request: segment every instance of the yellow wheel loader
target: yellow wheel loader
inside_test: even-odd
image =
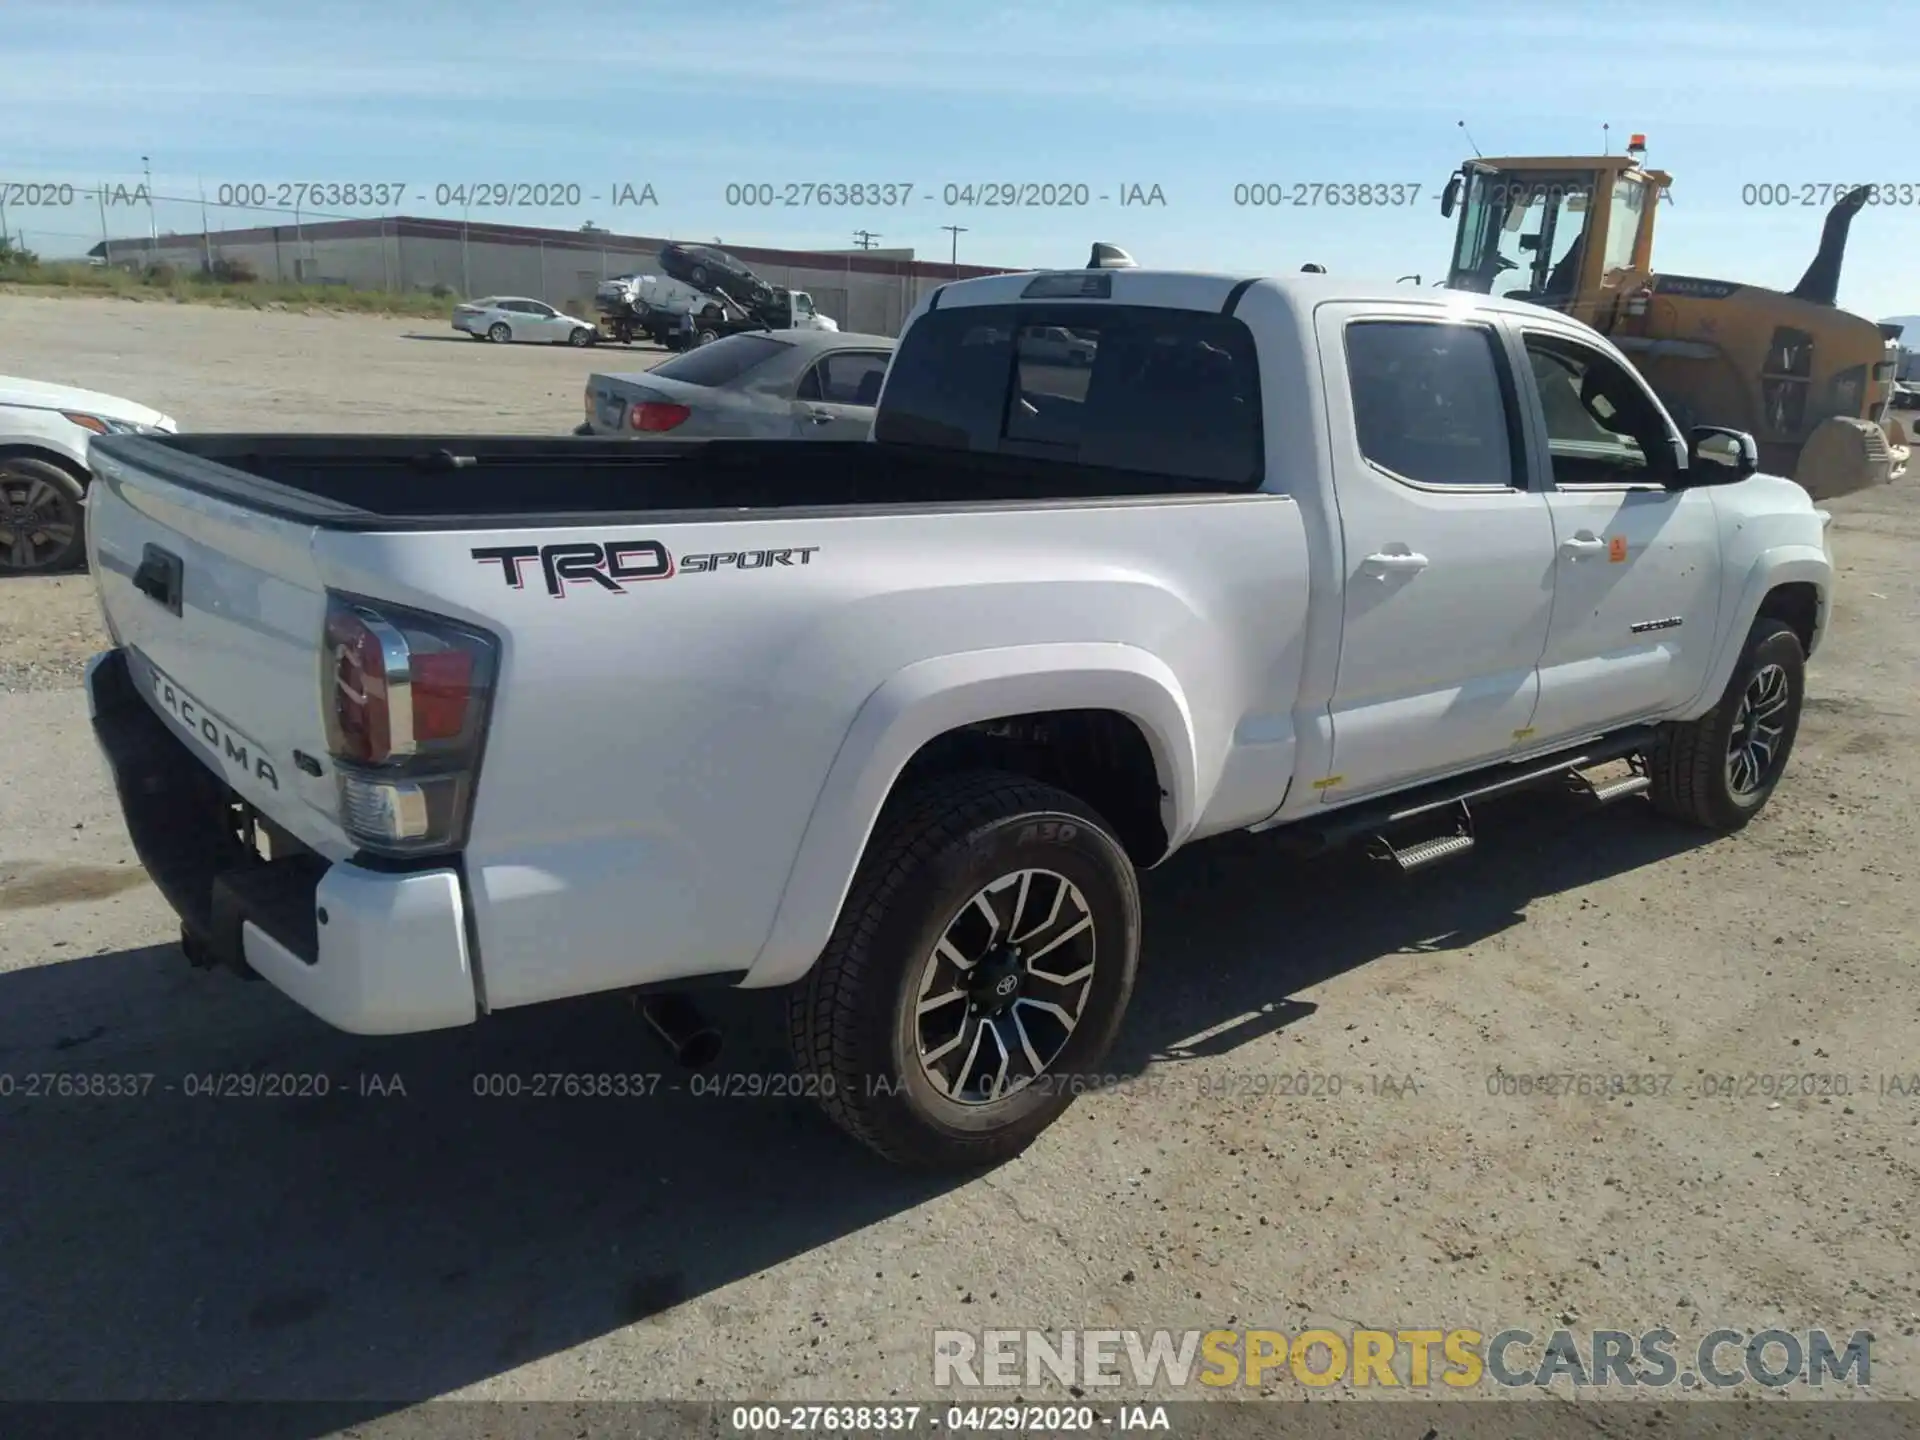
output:
[[[1754,434],[1764,471],[1792,477],[1820,501],[1888,482],[1904,473],[1909,451],[1906,432],[1891,412],[1899,350],[1896,334],[1834,305],[1851,220],[1872,196],[1870,185],[1841,194],[1828,214],[1817,254],[1791,293],[1716,278],[1654,273],[1651,260],[1655,222],[1672,177],[1643,165],[1644,138],[1637,135],[1625,156],[1479,158],[1463,163],[1442,192],[1441,213],[1458,219],[1448,287],[1530,301],[1561,310],[1597,328],[1631,358],[1684,429],[1697,424],[1724,424]]]

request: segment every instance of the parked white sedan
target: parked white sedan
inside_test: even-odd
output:
[[[505,344],[510,342],[565,343],[580,347],[592,345],[600,338],[597,325],[567,314],[539,300],[525,297],[505,297],[494,296],[463,303],[454,308],[451,326],[477,340],[483,339]]]
[[[0,375],[0,576],[49,572],[76,565],[84,555],[85,493],[90,482],[89,441],[94,435],[174,433],[178,426],[172,417],[137,402],[91,390]]]

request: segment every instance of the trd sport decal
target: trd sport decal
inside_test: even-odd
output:
[[[616,594],[625,594],[628,584],[673,578],[678,574],[703,574],[809,564],[820,547],[793,547],[686,555],[677,560],[662,543],[651,540],[619,540],[473,548],[471,555],[478,563],[498,565],[507,587],[525,589],[527,564],[536,560],[548,595],[554,598],[565,598],[568,583],[593,585]]]

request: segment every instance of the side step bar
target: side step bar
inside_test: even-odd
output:
[[[1408,873],[1464,854],[1472,850],[1475,844],[1471,811],[1466,802],[1460,801],[1453,832],[1398,845],[1386,834],[1375,836],[1375,852],[1379,857],[1393,861],[1402,873]]]
[[[1523,762],[1485,769],[1403,793],[1341,809],[1317,824],[1305,820],[1287,826],[1281,834],[1308,853],[1320,853],[1361,837],[1371,837],[1384,858],[1393,858],[1402,871],[1410,871],[1470,852],[1475,845],[1470,804],[1551,783],[1570,783],[1602,805],[1649,789],[1652,782],[1636,758],[1634,774],[1598,785],[1582,772],[1613,761],[1643,755],[1653,747],[1659,733],[1654,726],[1641,726]],[[1438,820],[1447,810],[1455,812],[1449,832],[1397,846],[1386,837],[1417,822]]]

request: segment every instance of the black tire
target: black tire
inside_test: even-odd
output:
[[[597,332],[584,327],[575,329],[569,336],[569,344],[576,348],[583,348],[593,345]]]
[[[719,337],[717,330],[702,327],[698,332],[695,342],[696,346],[704,346],[715,342]]]
[[[1780,620],[1761,617],[1754,624],[1725,691],[1713,709],[1689,723],[1669,725],[1648,759],[1652,804],[1660,813],[1689,824],[1722,833],[1740,830],[1763,809],[1786,767],[1800,722],[1805,692],[1805,652],[1796,632]],[[1780,729],[1763,765],[1754,765],[1750,784],[1743,766],[1731,760],[1737,728],[1748,733],[1750,716],[1744,711],[1751,692],[1768,690],[1772,670],[1785,679],[1785,706],[1775,715]]]
[[[57,463],[28,456],[0,456],[0,576],[49,573],[73,567],[84,557],[85,488],[81,479]]]
[[[974,772],[930,781],[890,800],[874,832],[831,939],[810,973],[789,995],[789,1025],[794,1059],[836,1124],[896,1165],[923,1171],[965,1171],[1000,1163],[1020,1153],[1088,1087],[1114,1042],[1133,990],[1142,927],[1135,868],[1106,825],[1089,807],[1065,792],[1010,773]],[[1064,1034],[1037,1081],[998,1097],[966,1104],[935,1086],[922,1066],[923,1032],[917,1003],[938,943],[973,913],[973,899],[994,880],[1035,869],[1069,881],[1080,894],[1072,910],[1056,911],[1055,932],[1072,926],[1081,901],[1091,922],[1091,951],[1049,946],[1046,933],[1022,926],[1035,945],[1088,959],[1093,969],[1077,1002],[1078,1023]],[[1036,989],[1035,1000],[1062,993],[1025,972],[1014,951],[1015,984]],[[985,980],[984,958],[968,973]],[[1047,1033],[1038,1046],[1052,1049],[1057,1037]],[[964,1060],[957,1088],[967,1089]]]
[[[688,273],[688,283],[700,290],[706,290],[710,288],[710,274],[704,265],[695,264]]]
[[[497,322],[488,329],[487,338],[494,343],[501,344],[510,342],[512,335],[510,328],[505,322]]]

